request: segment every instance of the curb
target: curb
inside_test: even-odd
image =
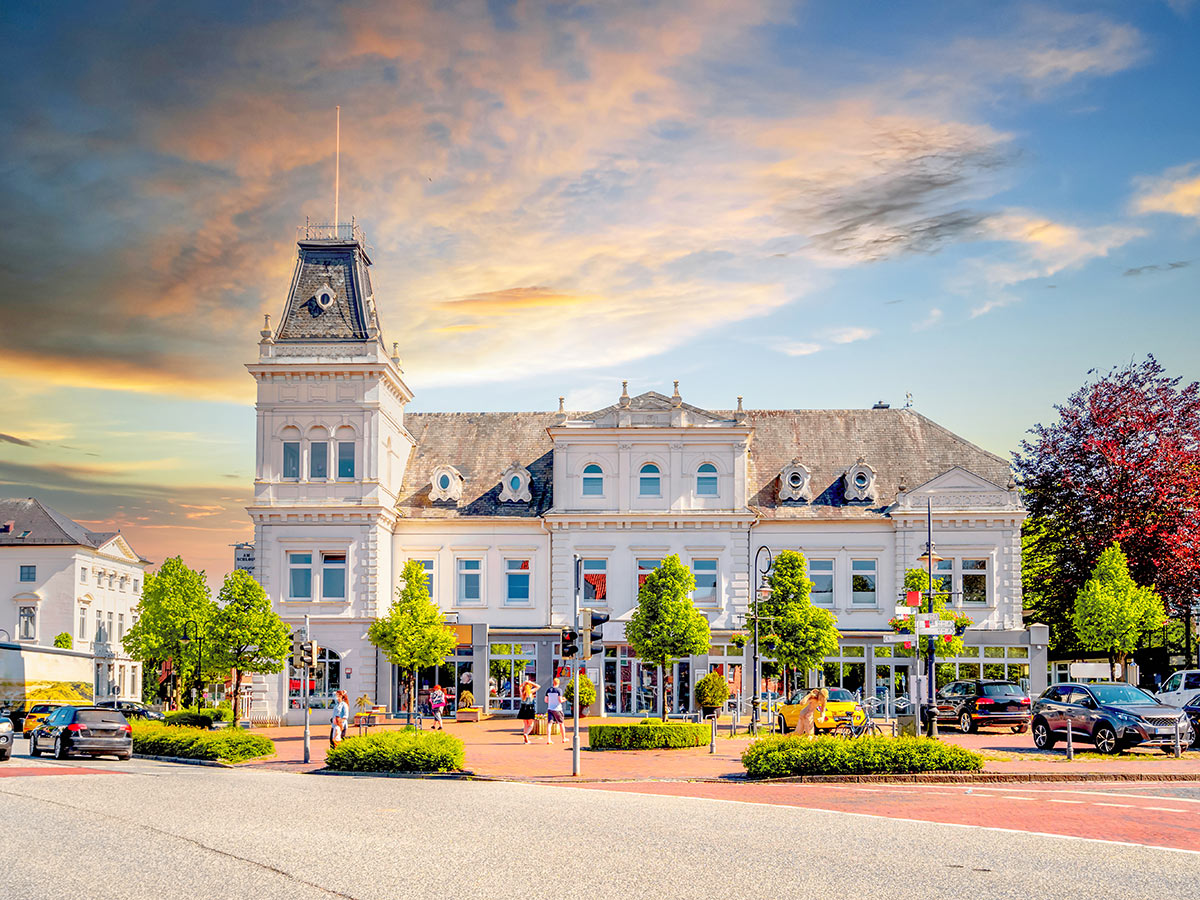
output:
[[[134,753],[131,758],[180,764],[227,768],[234,768],[235,766],[231,764],[213,760],[201,760],[168,756],[149,755]]]

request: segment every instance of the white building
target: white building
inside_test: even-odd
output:
[[[325,656],[314,689],[323,698],[336,686],[393,706],[398,702],[397,675],[365,638],[367,627],[392,601],[405,560],[424,562],[435,601],[456,621],[461,646],[435,678],[454,693],[468,684],[497,711],[516,710],[515,686],[526,671],[544,684],[558,664],[558,636],[573,611],[573,558],[584,560],[583,602],[610,614],[605,657],[588,663],[609,714],[634,714],[652,707],[658,674],[641,666],[623,642],[623,623],[635,607],[639,580],[667,555],[676,554],[697,575],[696,603],[711,620],[711,652],[676,664],[665,680],[672,707],[687,708],[696,676],[717,669],[739,686],[750,652],[735,650],[761,549],[803,551],[816,587],[812,598],[836,613],[844,642],[821,674],[826,682],[881,696],[909,691],[907,666],[882,641],[901,591],[903,574],[924,550],[927,506],[931,507],[940,574],[955,593],[953,602],[977,623],[966,633],[971,655],[944,663],[938,680],[972,676],[1028,678],[1036,691],[1046,682],[1044,635],[1032,639],[1021,623],[1020,528],[1024,515],[1007,463],[908,409],[770,410],[706,410],[653,391],[630,397],[625,387],[614,404],[599,411],[517,413],[406,413],[411,397],[396,352],[386,352],[368,274],[369,260],[359,235],[342,225],[337,239],[321,235],[299,241],[299,261],[278,329],[261,331],[260,360],[247,368],[258,382],[255,504],[248,510],[255,524],[256,573],[280,614],[295,627],[308,615]],[[298,709],[299,679],[293,672],[263,685],[270,710]]]
[[[52,647],[56,636],[64,632],[72,637],[74,650],[88,652],[93,656],[95,699],[120,696],[141,699],[141,664],[127,656],[120,642],[127,628],[131,627],[148,561],[133,551],[120,532],[95,533],[33,498],[25,499],[0,499],[0,607],[0,629],[16,644]]]

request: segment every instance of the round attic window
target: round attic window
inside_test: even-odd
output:
[[[798,472],[791,472],[788,478],[788,482],[792,488],[800,488],[803,483],[803,475]]]
[[[854,482],[859,489],[864,488],[868,485],[869,477],[866,472],[859,472],[855,475]]]
[[[450,475],[444,473],[439,476],[438,481],[439,488],[444,491],[449,489],[451,482]]]

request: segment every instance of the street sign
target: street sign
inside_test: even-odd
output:
[[[887,644],[904,643],[904,642],[913,640],[913,635],[909,634],[884,634],[882,637],[882,642]]]
[[[906,605],[912,607],[919,607],[921,603],[921,593],[918,591],[906,591]]]
[[[952,634],[954,630],[954,622],[941,622],[939,621],[927,623],[918,620],[916,630],[917,634]]]
[[[913,615],[916,611],[915,609],[906,605],[897,605],[894,610],[895,615],[900,616],[906,616]]]

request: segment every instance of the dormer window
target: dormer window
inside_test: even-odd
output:
[[[639,471],[639,497],[656,497],[661,496],[661,474],[658,465],[651,463],[645,463]]]
[[[583,497],[598,497],[603,496],[604,490],[603,486],[604,478],[602,468],[596,464],[589,464],[583,469],[582,490]]]
[[[430,499],[436,502],[448,500],[456,502],[461,499],[464,479],[457,469],[449,465],[440,465],[435,468],[431,481],[431,488]]]
[[[528,470],[523,466],[513,462],[506,470],[502,476],[500,502],[531,502],[531,476]]]
[[[719,493],[717,468],[711,463],[704,463],[697,469],[696,490],[697,495],[703,497],[717,497]]]
[[[847,501],[872,501],[877,498],[876,479],[876,471],[859,458],[854,466],[850,467],[845,473],[843,477],[845,495]]]
[[[794,500],[812,501],[811,477],[809,471],[798,459],[793,459],[792,463],[784,467],[780,476],[780,486],[779,497],[781,501]]]

